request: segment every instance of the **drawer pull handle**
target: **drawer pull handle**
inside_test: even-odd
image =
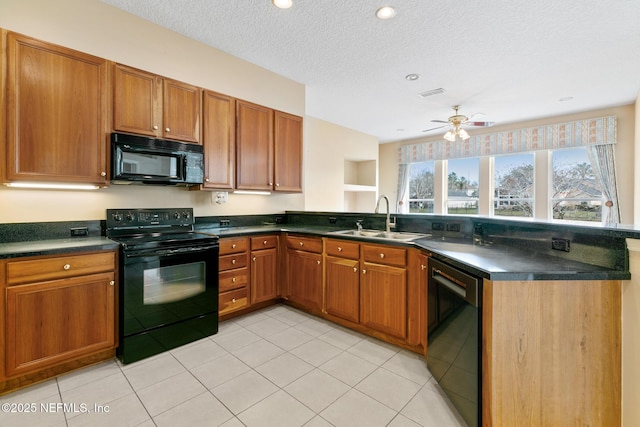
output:
[[[379,255],[381,259],[385,258],[385,254],[384,253],[380,253],[380,255]]]
[[[69,270],[71,268],[70,264],[65,264],[63,267],[64,270]]]
[[[236,277],[233,277],[232,279],[232,283],[236,283],[236,279],[237,281]]]
[[[110,281],[109,284],[110,286],[114,286],[115,285],[115,281]]]
[[[301,246],[304,246],[304,243],[303,242],[299,242],[300,247]]]
[[[231,248],[232,246],[232,249],[234,249],[238,246],[235,244],[236,243],[232,244]]]
[[[232,300],[232,303],[235,303],[236,301],[236,300],[234,297]]]
[[[343,248],[342,247],[338,247],[338,251],[341,252],[342,252]]]
[[[235,260],[237,259],[234,259],[230,262],[235,265],[237,261]]]
[[[267,240],[264,240],[263,243],[263,245],[267,245],[268,241],[267,243]]]

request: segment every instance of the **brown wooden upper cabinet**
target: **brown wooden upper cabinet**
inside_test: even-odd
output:
[[[195,86],[122,65],[115,64],[115,95],[113,112],[114,118],[114,129],[119,131],[195,143],[200,143],[201,139],[200,119],[201,113],[201,99],[202,89]]]
[[[7,64],[7,127],[5,177],[6,181],[40,181],[93,184],[103,186],[107,185],[107,153],[109,104],[109,64],[107,60],[10,32],[2,31],[2,37],[6,39],[6,59],[1,60]]]
[[[237,159],[236,188],[240,190],[250,190],[296,192],[302,191],[301,182],[302,158],[302,118],[270,109],[266,107],[244,101],[238,100],[236,104],[236,116],[237,124],[236,147]]]
[[[203,188],[212,189],[230,190],[235,188],[235,129],[236,123],[235,98],[215,92],[205,90],[203,94],[203,136],[202,140],[205,160],[205,175]]]

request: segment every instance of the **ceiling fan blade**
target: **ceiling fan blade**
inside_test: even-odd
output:
[[[449,123],[449,121],[441,120],[431,120],[431,122],[440,123]]]
[[[496,122],[486,121],[465,121],[467,122],[463,123],[465,126],[484,127],[489,127],[494,125],[495,123]]]
[[[434,130],[440,129],[448,126],[448,124],[446,125],[440,126],[424,130],[421,132],[428,132]]]

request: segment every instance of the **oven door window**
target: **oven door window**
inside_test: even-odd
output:
[[[217,279],[217,249],[183,255],[132,257],[126,259],[124,269],[124,285],[122,289],[123,331],[125,336],[153,328],[163,326],[217,311],[218,300]]]

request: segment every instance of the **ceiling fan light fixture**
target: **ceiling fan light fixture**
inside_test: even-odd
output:
[[[451,130],[450,130],[446,132],[444,136],[443,136],[445,140],[452,142],[454,142],[456,139],[456,133],[455,133]]]
[[[287,9],[291,7],[293,3],[292,0],[272,0],[273,5],[281,9]]]
[[[466,140],[470,138],[470,135],[463,129],[459,129],[458,134],[459,135],[461,139]]]

